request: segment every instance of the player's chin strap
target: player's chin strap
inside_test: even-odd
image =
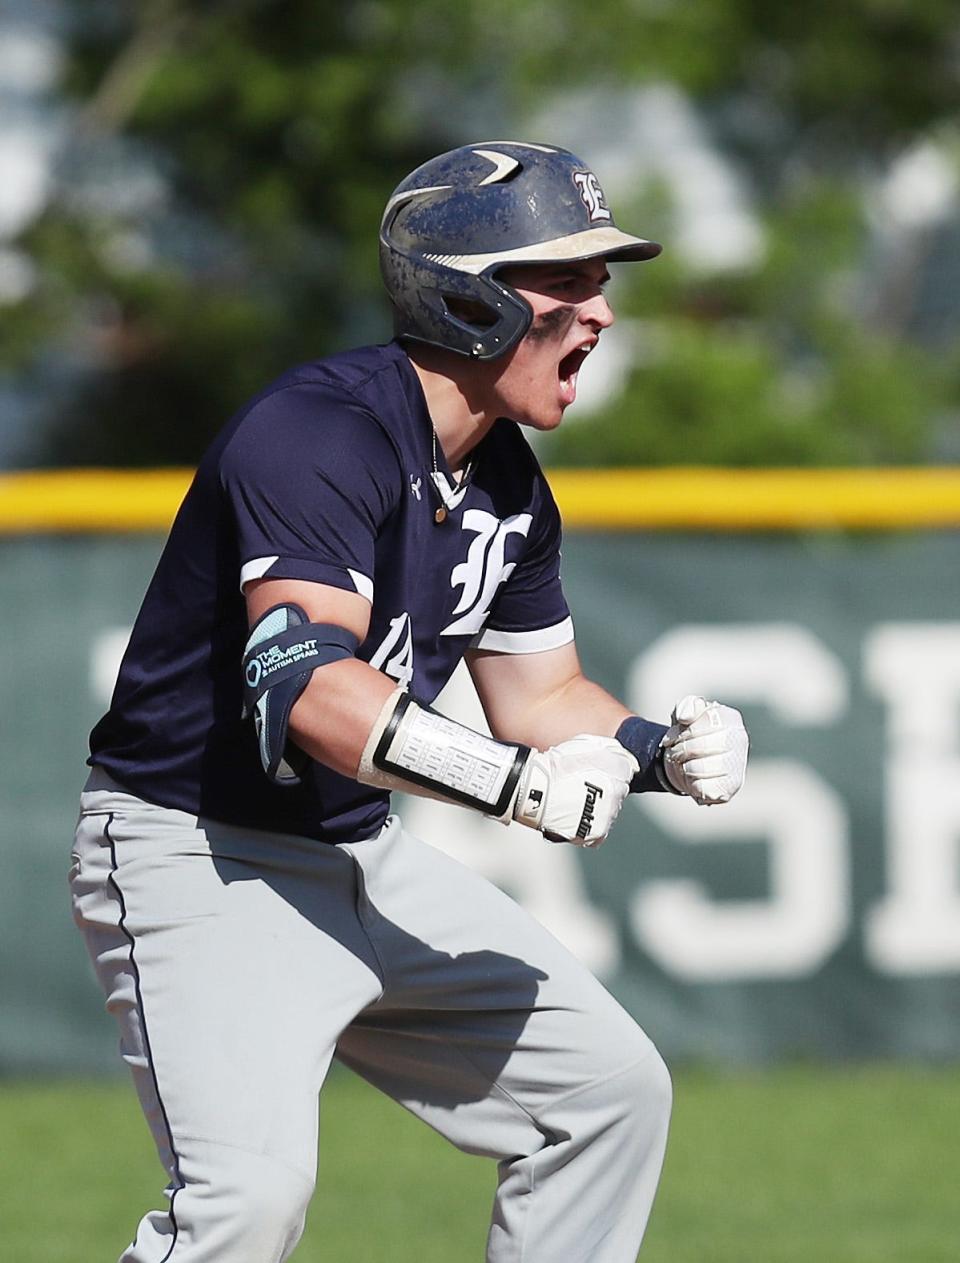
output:
[[[547,799],[548,775],[529,746],[501,742],[466,727],[417,702],[400,687],[386,701],[372,729],[361,757],[357,780],[390,791],[409,791],[415,785],[422,795],[466,805],[507,823],[514,819],[534,829],[540,827]]]
[[[254,627],[246,644],[243,661],[243,717],[254,716],[263,767],[269,778],[278,786],[298,785],[309,759],[307,755],[286,739],[290,712],[317,667],[355,655],[359,639],[346,629],[337,625],[310,623],[304,610],[296,604],[280,604],[267,611]]]

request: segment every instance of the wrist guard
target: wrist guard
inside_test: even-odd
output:
[[[603,841],[615,819],[638,761],[613,738],[582,734],[545,751],[499,741],[476,732],[421,705],[399,688],[386,700],[365,745],[357,775],[358,781],[390,790],[417,790],[420,794],[469,806],[505,823],[513,820],[543,833],[549,840],[591,847]]]
[[[668,730],[666,726],[649,721],[637,716],[630,716],[622,722],[615,735],[617,740],[637,759],[640,769],[633,778],[630,785],[630,793],[651,792],[662,792],[679,793],[669,781],[663,762],[664,751],[661,743]]]
[[[517,791],[530,751],[527,746],[506,744],[477,732],[418,703],[402,689],[397,689],[387,700],[369,736],[360,761],[358,781],[390,790],[408,790],[414,785],[428,796],[462,804],[501,819],[510,819]]]

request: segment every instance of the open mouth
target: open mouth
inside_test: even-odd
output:
[[[564,402],[568,404],[573,402],[576,396],[576,384],[579,371],[593,346],[584,346],[575,349],[562,358],[559,365],[558,372]]]

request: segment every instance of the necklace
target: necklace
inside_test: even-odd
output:
[[[441,504],[434,511],[434,523],[439,525],[445,522],[449,514],[456,506],[466,489],[468,481],[473,469],[473,460],[468,461],[460,477],[454,484],[452,492],[448,490],[448,480],[438,469],[438,441],[435,428],[431,427],[432,457],[432,482],[441,500]]]

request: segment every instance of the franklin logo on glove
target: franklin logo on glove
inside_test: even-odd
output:
[[[602,797],[603,791],[600,787],[587,782],[586,787],[586,800],[582,816],[577,829],[577,837],[582,840],[589,834],[591,824],[594,818],[594,806],[598,797]]]

